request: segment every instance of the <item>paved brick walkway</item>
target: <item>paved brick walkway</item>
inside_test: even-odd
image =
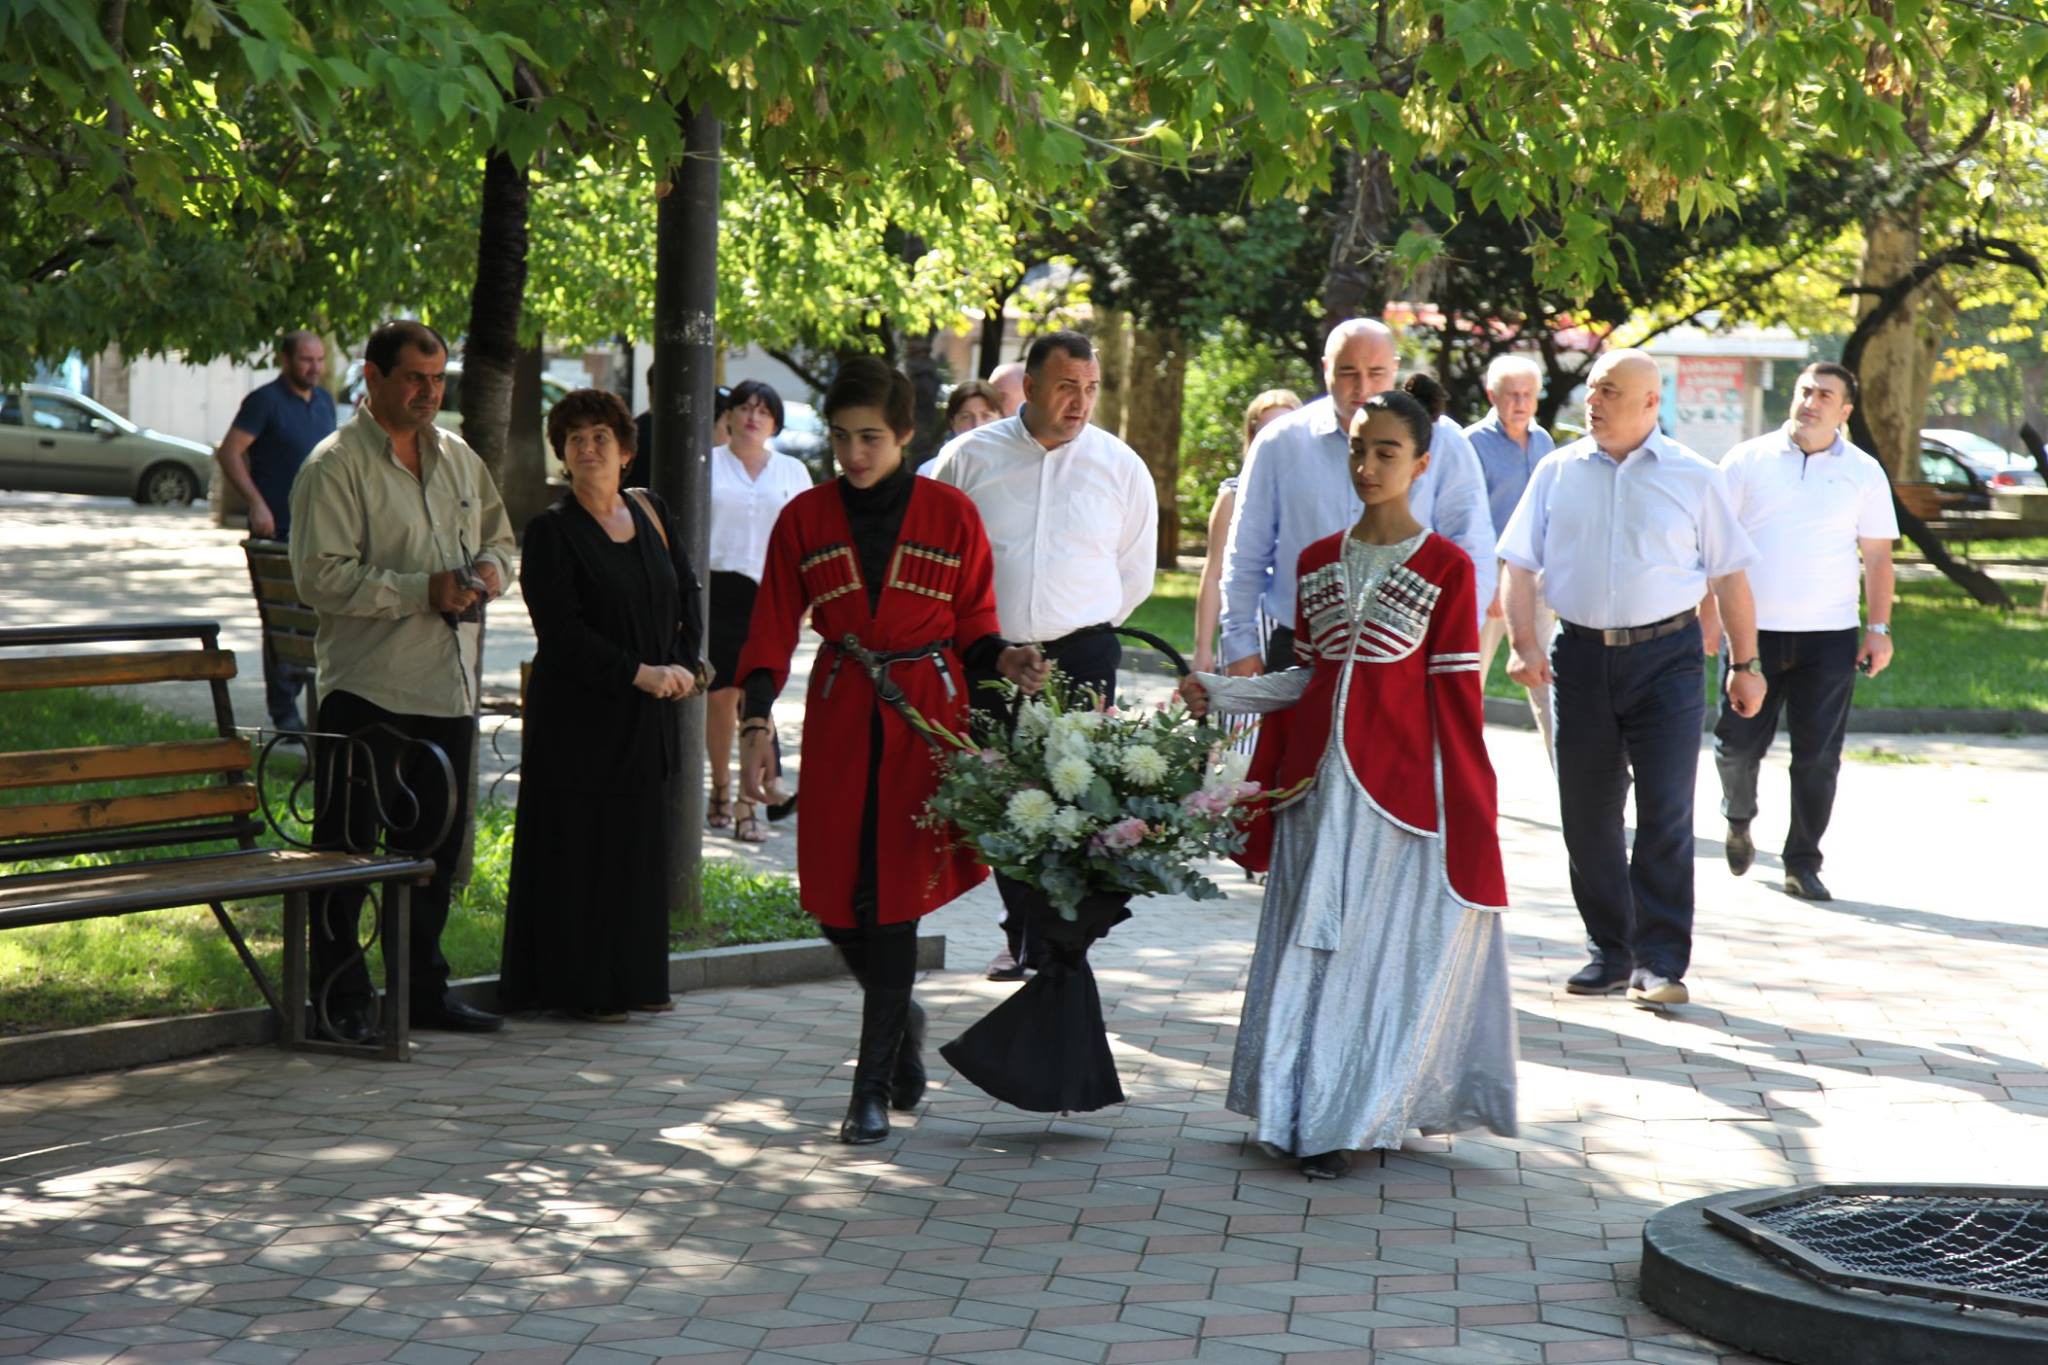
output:
[[[1633,1294],[1642,1219],[1665,1204],[1711,1190],[1815,1178],[2036,1180],[2048,1137],[2048,1029],[2036,992],[2048,960],[2048,918],[2014,812],[2037,808],[2048,757],[2041,745],[1886,741],[1904,762],[1854,761],[1845,781],[1829,874],[1843,900],[1813,908],[1770,889],[1771,856],[1738,884],[1702,837],[1698,1004],[1663,1015],[1560,993],[1579,956],[1543,763],[1526,733],[1490,732],[1507,797],[1503,831],[1516,905],[1509,921],[1522,1052],[1522,1134],[1417,1141],[1337,1183],[1312,1186],[1247,1147],[1244,1121],[1220,1106],[1257,893],[1226,873],[1227,903],[1148,903],[1098,954],[1128,1106],[1059,1120],[1005,1110],[938,1070],[931,1100],[880,1147],[837,1146],[858,1007],[843,983],[686,996],[675,1014],[614,1027],[522,1020],[491,1040],[427,1034],[412,1066],[340,1062],[255,1049],[136,1073],[0,1090],[0,1357],[345,1362],[953,1361],[1550,1362],[1633,1359],[1679,1365],[1739,1359],[1646,1311]],[[987,889],[937,914],[954,966],[921,986],[939,1040],[955,1035],[1004,991],[973,971],[995,943]]]

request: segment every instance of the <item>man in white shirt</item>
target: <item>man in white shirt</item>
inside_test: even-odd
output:
[[[1856,399],[1856,378],[1842,366],[1824,362],[1808,366],[1795,383],[1789,420],[1780,430],[1734,447],[1721,462],[1731,502],[1760,556],[1749,574],[1755,598],[1759,653],[1768,690],[1762,709],[1746,716],[1723,706],[1715,728],[1717,765],[1724,795],[1726,861],[1737,877],[1747,872],[1755,853],[1749,825],[1757,812],[1758,765],[1774,739],[1781,706],[1790,732],[1791,817],[1783,849],[1784,889],[1793,896],[1821,902],[1832,898],[1818,875],[1822,861],[1819,842],[1829,823],[1856,674],[1880,673],[1891,660],[1890,618],[1894,588],[1892,541],[1899,535],[1889,480],[1876,460],[1847,441],[1842,430]],[[1858,569],[1867,600],[1867,623],[1859,634]]]
[[[1292,667],[1298,557],[1308,545],[1353,526],[1363,508],[1350,478],[1349,422],[1366,397],[1395,388],[1397,358],[1393,332],[1377,320],[1350,319],[1334,328],[1325,343],[1325,396],[1266,425],[1248,451],[1233,511],[1222,571],[1223,598],[1218,655],[1235,677]],[[1429,467],[1410,486],[1410,509],[1419,522],[1457,544],[1474,560],[1476,597],[1482,605],[1493,596],[1495,576],[1494,534],[1478,459],[1456,423],[1444,417],[1435,423]],[[1261,617],[1272,629],[1260,639]]]
[[[1025,362],[1024,403],[1017,413],[954,437],[920,472],[964,491],[980,511],[993,554],[995,593],[1002,635],[1014,643],[1035,643],[1071,682],[1113,698],[1122,648],[1113,632],[1152,591],[1157,551],[1157,497],[1151,473],[1124,442],[1090,422],[1100,385],[1099,367],[1088,337],[1063,330],[1040,336],[1030,345]],[[990,967],[991,980],[1017,980],[1035,961],[1037,944],[1025,941],[1020,887],[999,876],[1011,949]],[[979,676],[968,678],[975,707],[1008,721],[1005,709]]]
[[[1566,982],[1573,994],[1604,994],[1627,987],[1633,1000],[1658,1005],[1685,1003],[1694,905],[1694,797],[1704,706],[1703,653],[1697,605],[1711,584],[1730,643],[1729,697],[1738,715],[1755,715],[1766,691],[1756,653],[1754,610],[1745,571],[1756,555],[1729,502],[1720,468],[1657,432],[1661,379],[1653,358],[1636,349],[1604,355],[1591,372],[1587,402],[1590,436],[1554,451],[1535,470],[1498,546],[1507,568],[1506,610],[1514,680],[1527,688],[1552,687],[1556,768],[1574,898],[1589,935],[1590,962]],[[1539,591],[1560,619],[1547,656],[1535,624]],[[1623,820],[1633,770],[1637,828],[1631,850]]]
[[[1510,354],[1494,358],[1485,372],[1484,389],[1491,405],[1487,416],[1464,429],[1464,435],[1473,447],[1483,473],[1496,541],[1505,528],[1537,464],[1556,447],[1550,433],[1534,420],[1544,376],[1541,367],[1528,356]],[[1482,679],[1490,673],[1494,655],[1507,636],[1504,611],[1497,596],[1485,603],[1485,616],[1480,633],[1480,667]],[[1553,731],[1548,688],[1528,689],[1529,704],[1548,752]],[[1539,603],[1538,628],[1546,639],[1555,617]]]

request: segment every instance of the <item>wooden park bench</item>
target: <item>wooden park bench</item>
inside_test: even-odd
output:
[[[295,584],[286,541],[252,538],[242,541],[262,628],[263,649],[274,660],[303,670],[306,692],[302,713],[309,726],[316,724],[317,700],[314,692],[316,612],[301,601]]]
[[[115,627],[0,629],[0,692],[197,682],[209,686],[217,731],[212,738],[0,753],[0,787],[12,803],[0,805],[0,865],[116,853],[123,859],[108,865],[0,874],[0,930],[199,905],[207,905],[279,1021],[282,1044],[291,1048],[402,1060],[407,1057],[410,892],[434,874],[432,859],[376,849],[316,850],[282,828],[261,787],[272,754],[297,771],[287,802],[290,813],[311,818],[304,795],[314,789],[307,743],[343,746],[337,800],[372,802],[379,844],[401,832],[417,848],[436,842],[386,817],[378,792],[378,769],[361,738],[270,736],[259,752],[235,726],[228,682],[236,673],[235,656],[220,648],[214,623],[168,622]],[[324,983],[309,983],[309,906],[313,894],[355,885],[375,890],[386,981],[379,1043],[352,1046],[311,1038],[309,1024],[324,1008]],[[281,896],[283,900],[283,990],[275,989],[228,912],[228,905]],[[103,782],[148,783],[147,791],[90,796],[66,789]],[[258,847],[257,835],[267,826],[291,847]],[[427,745],[448,780],[454,779],[442,751]]]

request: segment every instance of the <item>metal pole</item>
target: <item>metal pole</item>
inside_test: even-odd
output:
[[[651,486],[676,514],[691,565],[706,584],[710,501],[709,457],[714,399],[715,333],[721,123],[713,114],[679,105],[686,152],[658,206],[654,358],[651,382],[654,448]],[[706,796],[705,703],[696,699],[684,705],[682,721],[682,771],[669,812],[674,850],[670,903],[672,910],[693,921],[702,913],[701,868]]]

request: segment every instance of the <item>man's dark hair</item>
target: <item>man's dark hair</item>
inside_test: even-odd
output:
[[[915,390],[910,380],[901,372],[876,356],[859,356],[844,362],[822,399],[822,412],[828,421],[836,412],[852,407],[874,407],[880,409],[889,427],[901,437],[915,431]]]
[[[1448,410],[1449,394],[1435,378],[1425,373],[1417,372],[1409,376],[1402,386],[1402,391],[1416,399],[1426,409],[1433,420],[1444,416]]]
[[[1368,397],[1359,407],[1353,422],[1369,413],[1386,412],[1402,421],[1407,428],[1418,456],[1430,453],[1433,435],[1433,421],[1427,409],[1416,397],[1399,390],[1391,390]]]
[[[745,380],[732,387],[725,411],[735,411],[758,398],[769,410],[775,425],[775,434],[779,435],[784,430],[785,416],[783,400],[773,386],[761,380]]]
[[[1853,406],[1859,403],[1859,385],[1856,377],[1847,367],[1834,362],[1822,361],[1809,364],[1797,378],[1818,377],[1833,377],[1843,384],[1848,403]]]
[[[318,334],[308,329],[299,329],[284,333],[279,344],[279,354],[284,359],[296,359],[302,346],[307,342],[320,340]]]
[[[1041,371],[1044,363],[1055,350],[1060,351],[1079,361],[1093,360],[1095,352],[1090,341],[1084,334],[1070,330],[1060,330],[1038,336],[1031,342],[1025,357],[1026,374],[1036,377]]]
[[[365,347],[364,358],[366,365],[375,365],[381,374],[390,375],[397,366],[402,350],[409,346],[428,355],[444,353],[448,350],[445,340],[435,329],[413,319],[399,319],[382,325],[373,331]]]
[[[558,459],[565,459],[566,440],[571,431],[588,426],[601,425],[610,427],[630,463],[637,450],[637,427],[625,404],[617,395],[605,390],[586,388],[567,393],[551,407],[547,421],[547,438]]]

